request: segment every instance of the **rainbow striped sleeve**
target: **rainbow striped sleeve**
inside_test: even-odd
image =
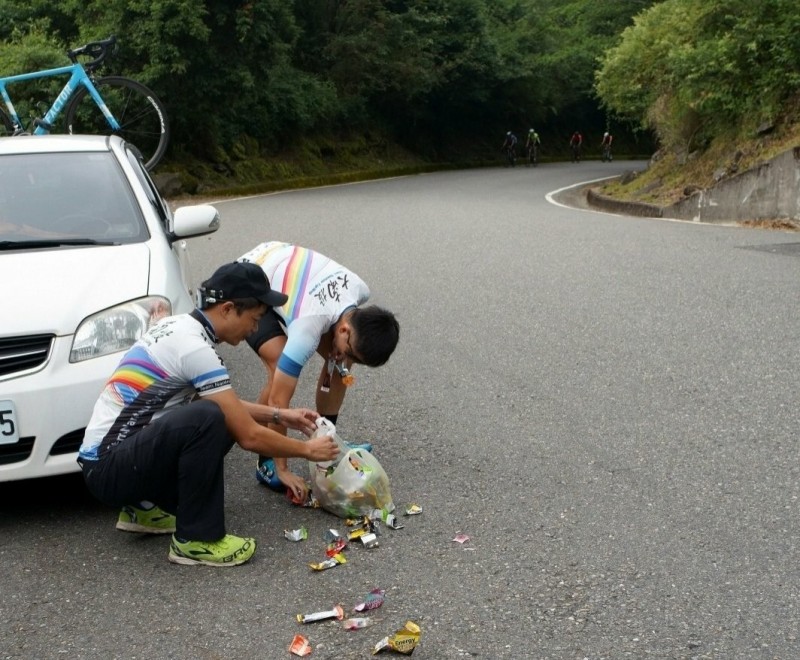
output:
[[[284,308],[286,312],[285,319],[290,322],[294,320],[299,316],[311,271],[313,258],[313,251],[300,247],[295,247],[288,261],[281,284],[281,291],[288,296],[288,300]]]
[[[113,389],[125,403],[129,403],[155,382],[165,380],[169,375],[154,364],[145,351],[140,348],[135,348],[127,354],[107,383],[107,387]]]

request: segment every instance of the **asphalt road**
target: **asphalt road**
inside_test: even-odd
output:
[[[341,522],[324,512],[299,509],[255,484],[253,457],[235,447],[226,460],[228,531],[256,536],[260,547],[252,563],[225,571],[168,564],[166,539],[115,532],[116,512],[95,503],[75,477],[0,486],[0,658],[289,658],[287,648],[296,632],[309,637],[315,659],[368,658],[374,643],[412,619],[423,629],[414,658],[795,658],[800,656],[798,483],[798,287],[800,244],[797,234],[622,217],[555,206],[544,199],[554,189],[640,166],[636,163],[583,162],[443,173],[220,202],[223,229],[192,244],[194,274],[202,276],[263,240],[280,239],[316,247],[357,271],[373,288],[373,301],[395,310],[401,323],[401,345],[386,367],[359,370],[338,426],[345,439],[374,441],[398,507],[417,502],[424,514],[407,518],[404,530],[385,530],[377,549],[351,548],[345,565],[317,574],[307,564],[324,559],[323,531]],[[294,615],[330,609],[337,602],[351,608],[376,586],[387,592],[368,629],[348,633],[334,622],[300,625]],[[254,397],[261,384],[260,368],[246,346],[223,350],[241,396]],[[296,403],[312,405],[311,375],[307,373]],[[282,534],[305,524],[309,540],[292,544]],[[463,545],[452,540],[460,532],[470,537]]]

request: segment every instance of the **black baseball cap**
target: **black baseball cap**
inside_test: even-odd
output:
[[[201,293],[205,303],[212,303],[245,298],[253,298],[271,307],[281,307],[288,301],[288,296],[280,292],[272,290],[267,275],[258,265],[247,262],[232,262],[219,267],[201,286]]]

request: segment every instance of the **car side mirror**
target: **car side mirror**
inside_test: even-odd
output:
[[[170,237],[173,241],[179,238],[186,238],[213,233],[220,228],[220,217],[216,207],[209,205],[195,205],[178,208],[173,215],[173,228]]]

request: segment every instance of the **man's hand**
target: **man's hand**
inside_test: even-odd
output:
[[[305,442],[305,447],[307,452],[306,456],[308,460],[316,462],[321,462],[334,460],[338,456],[339,450],[338,446],[332,436],[326,435],[312,439]]]
[[[339,450],[337,445],[332,436],[325,435],[305,442],[306,458],[311,461],[321,462],[334,460],[338,456]],[[282,469],[276,460],[276,474],[280,481],[291,491],[293,498],[297,501],[305,501],[308,496],[308,486],[304,479],[287,469]]]
[[[303,502],[308,498],[308,486],[304,479],[288,470],[283,471],[276,468],[276,474],[282,483],[290,490],[294,501]]]
[[[307,436],[311,436],[316,429],[315,420],[319,417],[318,413],[310,409],[298,408],[293,409],[288,408],[277,410],[281,425],[297,430],[303,433]]]

